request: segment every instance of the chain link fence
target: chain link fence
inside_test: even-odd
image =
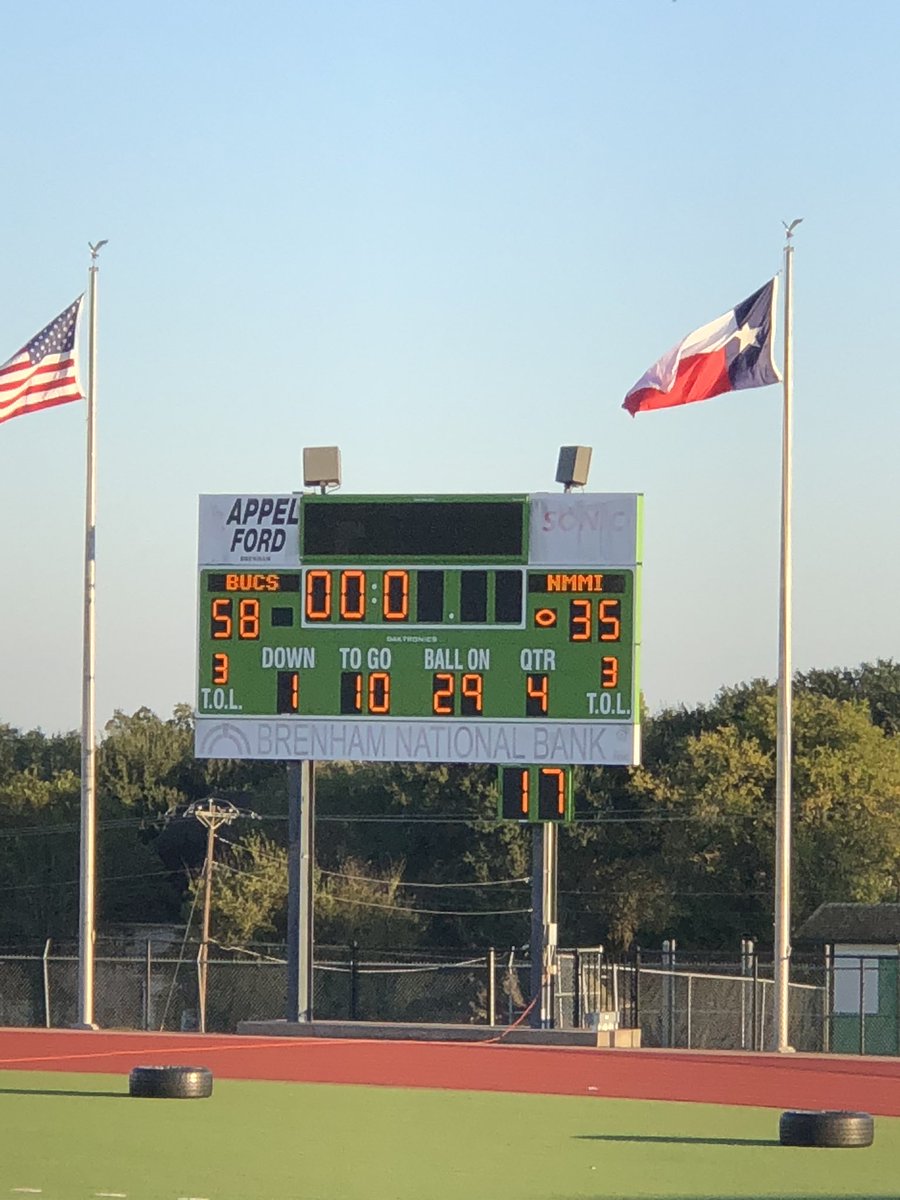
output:
[[[643,1046],[720,1050],[766,1050],[774,1035],[774,988],[771,962],[754,953],[716,962],[709,956],[640,951],[626,960],[616,960],[597,947],[557,952],[552,1014],[556,1028],[608,1029],[640,1027]],[[316,1019],[408,1023],[510,1025],[521,1019],[531,1001],[531,963],[517,949],[480,951],[464,956],[419,952],[361,951],[356,948],[317,946],[314,970],[313,1011]],[[843,956],[791,963],[789,1042],[803,1052],[900,1054],[900,955],[874,956]],[[95,1019],[102,1028],[187,1031],[198,1027],[198,946],[158,947],[148,941],[142,953],[97,951],[95,958]],[[78,1011],[78,958],[76,948],[48,945],[41,954],[0,953],[0,1026],[69,1026],[76,1024]],[[207,1027],[211,1032],[233,1032],[240,1021],[281,1018],[287,1008],[287,963],[276,947],[251,951],[214,950],[208,964]]]
[[[634,968],[637,973],[637,1001],[643,1046],[717,1050],[767,1050],[774,1044],[775,1030],[774,966],[771,957],[759,954],[753,942],[745,939],[740,956],[703,956],[675,950],[675,942],[664,942],[661,951],[637,951]],[[833,1014],[829,1005],[830,972],[825,959],[805,959],[797,955],[792,962],[789,990],[789,1042],[798,1051],[817,1052],[828,1051]]]
[[[362,957],[356,949],[319,947],[313,973],[313,1010],[317,1019],[448,1024],[506,1024],[517,1020],[528,1003],[529,962],[490,951],[465,958],[393,952],[368,952]],[[148,943],[144,955],[96,953],[94,963],[94,1016],[101,1028],[160,1030],[190,1030],[198,1027],[199,1001],[198,946],[187,946],[184,953],[159,952]],[[78,956],[74,950],[55,952],[49,945],[42,955],[0,954],[0,1025],[72,1027],[78,1015]],[[287,960],[269,953],[223,954],[208,959],[206,1027],[211,1032],[233,1032],[240,1021],[282,1018],[287,1008]]]
[[[641,967],[639,979],[639,1009],[643,1046],[715,1050],[761,1050],[771,1046],[774,1038],[774,984],[771,978],[709,973],[694,969],[668,969]],[[789,988],[790,1042],[797,1050],[816,1052],[826,1049],[826,1021],[825,988],[819,985],[792,982]]]

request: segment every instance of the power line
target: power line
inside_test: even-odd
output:
[[[324,869],[318,869],[320,875],[339,880],[368,883],[387,888],[472,889],[478,890],[484,887],[495,886],[509,887],[530,883],[530,877],[508,880],[484,882],[442,883],[402,881],[386,878],[345,874],[341,872]],[[216,863],[216,870],[224,870],[231,874],[247,878],[265,878],[264,872],[241,869],[221,860]],[[222,837],[218,840],[240,849],[240,844]],[[281,864],[281,860],[268,855],[269,861]],[[342,897],[332,896],[336,899],[347,899]],[[403,911],[413,911],[404,907]],[[363,901],[347,901],[361,903]]]
[[[62,833],[79,833],[80,826],[77,822],[60,824],[46,825],[34,825],[0,830],[0,839],[9,839],[17,837],[46,836]],[[106,830],[151,824],[155,824],[157,819],[149,820],[143,817],[109,819],[98,823],[98,829]]]
[[[467,917],[500,916],[530,913],[532,908],[521,908],[502,910],[434,910],[414,908],[399,905],[383,904],[372,901],[357,900],[326,893],[328,899],[341,903],[352,904],[368,908],[386,909],[398,914],[412,914]],[[320,901],[325,897],[320,897]]]
[[[501,880],[453,882],[413,881],[373,876],[353,875],[317,867],[319,875],[398,888],[455,889],[479,889],[487,887],[508,887],[522,885],[531,883],[531,876]],[[235,849],[247,852],[247,848],[243,843],[235,841],[221,834],[218,841]],[[281,857],[267,853],[263,850],[258,852],[260,857],[281,865],[284,861]],[[259,873],[243,871],[221,861],[219,865],[234,873],[252,876]]]
[[[349,880],[383,884],[399,887],[430,888],[435,889],[457,889],[461,888],[476,889],[501,886],[506,887],[531,883],[531,877],[492,881],[472,882],[417,882],[404,880],[400,881],[386,880],[373,877],[351,875],[336,871],[320,869],[319,874],[326,876]]]
[[[748,896],[767,896],[771,894],[771,889],[759,889],[743,890],[739,892],[722,890],[722,891],[705,890],[699,891],[690,891],[668,888],[664,894],[671,896],[688,897],[730,897],[737,899]],[[601,892],[593,892],[573,890],[560,890],[559,895],[575,897],[605,899],[618,899],[619,895],[614,886],[608,890]]]
[[[32,884],[0,884],[0,891],[9,891],[40,890],[47,891],[60,888],[77,887],[80,881],[77,879],[65,881],[54,880]],[[123,875],[105,876],[100,877],[98,881],[100,884],[123,880],[140,880],[162,876],[170,876],[174,873],[169,870],[151,871],[138,874],[128,873]]]
[[[574,823],[581,827],[621,824],[658,824],[700,822],[713,826],[750,821],[755,822],[765,819],[765,814],[721,813],[715,815],[703,814],[649,813],[633,810],[618,810],[615,814],[585,818],[578,817]],[[497,817],[480,814],[448,817],[429,815],[388,814],[317,814],[316,822],[369,823],[423,825],[466,825],[481,824],[499,828],[510,822]],[[78,833],[80,828],[79,823],[69,822],[55,825],[34,825],[0,829],[0,840],[30,837],[40,837]],[[135,827],[155,828],[172,819],[172,813],[161,813],[154,816],[133,817],[109,819],[98,822],[98,831],[105,831]],[[288,819],[286,814],[257,814],[256,819],[269,822],[284,822]]]

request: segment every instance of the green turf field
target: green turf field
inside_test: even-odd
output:
[[[777,1144],[778,1111],[672,1103],[483,1093],[216,1080],[212,1098],[186,1101],[130,1098],[125,1076],[0,1072],[0,1197],[39,1195],[42,1200],[91,1200],[103,1196],[143,1200],[571,1200],[590,1197],[741,1197],[864,1197],[895,1200],[900,1194],[900,1118],[876,1118],[875,1146],[861,1149],[793,1149]]]

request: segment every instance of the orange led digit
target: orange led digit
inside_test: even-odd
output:
[[[409,573],[404,570],[389,570],[384,572],[383,579],[383,615],[386,620],[396,621],[408,619],[409,607]]]
[[[339,610],[341,620],[361,621],[365,615],[365,572],[358,570],[343,570],[340,575],[340,595]]]
[[[214,653],[212,657],[212,685],[223,686],[227,684],[229,679],[229,659],[227,654],[223,653]]]
[[[226,640],[232,638],[233,626],[232,618],[233,604],[232,599],[217,598],[211,602],[211,636],[217,640]]]
[[[452,673],[439,672],[434,674],[432,688],[432,704],[434,715],[454,715],[454,697],[455,678]]]
[[[305,602],[305,611],[307,620],[314,621],[330,621],[332,606],[332,587],[331,572],[323,570],[309,570],[306,575]]]
[[[372,672],[369,677],[368,686],[368,712],[376,714],[387,714],[390,710],[390,675],[385,672]]]
[[[555,815],[565,817],[566,801],[566,774],[562,768],[554,767],[552,768],[541,768],[541,776],[542,782],[546,782],[551,792],[552,799],[550,806],[555,809]],[[552,795],[555,789],[555,796]]]
[[[298,713],[300,706],[300,672],[278,671],[276,677],[276,707],[279,714]]]
[[[569,639],[574,642],[591,640],[592,612],[592,604],[590,600],[584,599],[574,599],[569,602]]]
[[[528,674],[526,678],[526,716],[543,716],[547,714],[548,708],[548,694],[549,686],[547,674]]]
[[[362,713],[362,674],[358,672],[342,672],[340,680],[340,714],[345,715],[357,715]]]
[[[468,716],[482,715],[483,709],[483,676],[479,673],[467,673],[462,676],[460,689],[461,693],[461,715]]]
[[[498,808],[498,814],[502,820],[528,821],[530,813],[530,772],[528,768],[501,767],[499,771],[500,794]]]
[[[240,601],[238,611],[239,617],[238,626],[239,638],[247,640],[254,640],[259,637],[260,623],[260,602],[256,599],[247,598]]]
[[[619,641],[621,634],[621,602],[617,599],[601,599],[598,603],[598,635],[600,641]]]
[[[601,686],[604,688],[615,688],[618,684],[619,668],[618,659],[614,656],[604,656],[601,660]]]

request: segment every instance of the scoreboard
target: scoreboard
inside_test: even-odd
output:
[[[573,772],[571,767],[549,766],[534,767],[502,766],[498,768],[498,795],[497,814],[500,819],[539,823],[554,822],[570,823],[574,818]]]
[[[632,764],[639,760],[640,496],[573,493],[534,495],[201,497],[198,611],[197,755],[211,757],[557,764],[591,763]]]

